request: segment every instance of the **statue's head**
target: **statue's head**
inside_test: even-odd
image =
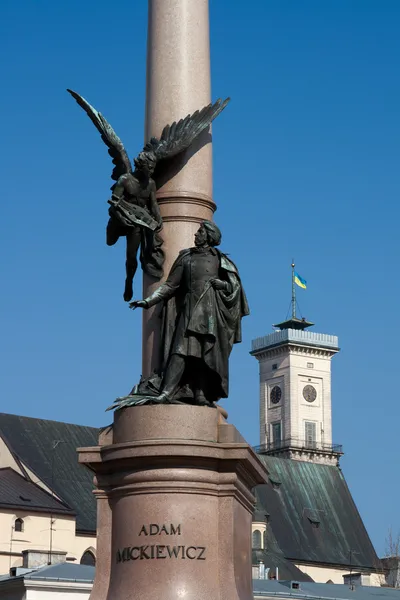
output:
[[[136,169],[144,174],[149,177],[153,174],[156,166],[156,157],[154,153],[149,151],[142,151],[134,160],[134,164]]]
[[[195,246],[201,246],[206,244],[213,247],[218,246],[221,242],[222,235],[220,230],[214,222],[208,221],[203,221],[195,235]]]

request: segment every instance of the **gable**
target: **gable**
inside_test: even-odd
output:
[[[44,512],[58,514],[65,514],[74,517],[74,513],[70,508],[53,497],[48,493],[42,490],[39,486],[32,482],[27,480],[11,468],[0,469],[0,507],[9,510],[23,510],[28,513],[33,512]]]
[[[93,494],[93,474],[87,469],[78,463],[78,457],[76,449],[80,447],[97,445],[99,432],[94,428],[53,421],[0,413],[0,435],[5,441],[13,456],[27,466],[30,471],[48,488],[53,490],[56,495],[77,514],[76,525],[78,531],[95,533],[96,529],[96,503]]]
[[[6,468],[10,467],[17,472],[22,475],[23,473],[21,466],[16,459],[12,454],[5,441],[0,437],[0,468]]]

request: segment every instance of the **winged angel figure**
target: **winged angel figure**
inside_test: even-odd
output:
[[[199,134],[209,126],[225,107],[230,99],[219,100],[163,129],[160,139],[153,137],[146,143],[143,149],[135,159],[133,169],[123,144],[107,120],[79,94],[69,89],[67,90],[87,114],[101,135],[102,139],[106,144],[114,166],[111,177],[116,183],[111,187],[112,195],[110,200],[109,217],[106,234],[107,245],[114,245],[120,237],[126,237],[126,277],[124,295],[124,301],[131,301],[133,294],[133,279],[138,266],[137,255],[140,246],[140,260],[143,270],[148,274],[158,279],[162,278],[163,271],[164,255],[160,233],[162,226],[162,220],[156,197],[156,193],[162,169],[158,167],[188,148]]]

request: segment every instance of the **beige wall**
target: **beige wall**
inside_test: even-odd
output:
[[[19,474],[24,476],[18,464],[15,460],[2,438],[0,436],[0,468],[5,468],[10,467]]]
[[[266,352],[259,358],[260,386],[260,443],[264,444],[271,440],[270,423],[281,421],[283,439],[293,438],[303,440],[305,436],[305,421],[314,421],[317,425],[316,430],[318,443],[332,444],[331,407],[331,364],[332,352],[310,347],[297,348],[287,345]],[[313,385],[317,391],[317,399],[312,403],[307,402],[302,395],[303,387],[308,384]],[[271,389],[276,385],[280,385],[282,392],[282,399],[278,405],[272,405],[269,399]],[[273,364],[278,367],[273,370]]]
[[[0,574],[5,574],[9,572],[10,567],[22,565],[22,556],[13,556],[12,553],[20,553],[25,549],[49,550],[50,540],[50,514],[7,511],[1,509],[0,514]],[[67,552],[67,559],[74,559],[78,564],[83,554],[87,549],[96,547],[96,538],[87,536],[75,536],[75,518],[68,516],[53,515],[53,532],[52,547],[54,551],[62,551]],[[24,522],[23,532],[14,532],[14,523],[16,518],[22,518]]]
[[[0,582],[0,600],[88,600],[91,590],[93,584],[80,583],[68,581],[68,582],[57,581],[53,582],[49,581],[40,581],[28,580],[16,582],[17,581],[9,580],[5,582]]]
[[[330,579],[335,584],[344,584],[343,575],[349,574],[349,568],[337,568],[323,567],[312,565],[296,564],[297,567],[304,573],[308,575],[317,583],[327,583]],[[370,577],[370,586],[380,586],[382,582],[382,575],[373,572]]]
[[[92,588],[92,584],[65,582],[49,582],[46,584],[39,582],[30,581],[26,583],[26,600],[88,600]]]

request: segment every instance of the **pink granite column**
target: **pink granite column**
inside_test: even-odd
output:
[[[145,139],[160,135],[164,126],[178,120],[210,103],[211,99],[210,86],[209,13],[208,0],[149,0],[146,114]],[[212,198],[212,150],[210,133],[205,131],[180,160],[181,169],[171,174],[171,178],[159,189],[158,199],[164,224],[163,230],[164,248],[166,253],[165,270],[166,275],[181,249],[192,246],[194,234],[202,220],[211,219],[215,208]],[[143,359],[142,374],[147,377],[158,365],[160,321],[157,317],[158,306],[143,313]],[[160,284],[144,275],[144,298]]]

